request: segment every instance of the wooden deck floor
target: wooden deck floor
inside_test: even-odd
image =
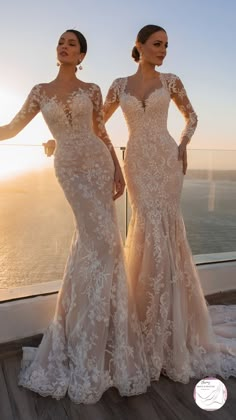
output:
[[[236,420],[236,378],[231,378],[224,382],[227,388],[228,396],[226,403],[221,409],[211,412],[201,410],[195,403],[193,397],[193,391],[198,380],[193,380],[187,385],[176,383],[163,376],[158,382],[153,382],[147,393],[136,397],[120,397],[116,389],[109,389],[97,404],[93,405],[74,404],[67,397],[59,401],[48,397],[42,397],[17,385],[17,379],[20,366],[22,345],[38,345],[42,336],[35,337],[12,343],[0,344],[0,420],[106,420],[205,420],[209,419],[220,420]],[[211,296],[208,300],[211,304],[215,303],[236,304],[236,292],[228,294]]]

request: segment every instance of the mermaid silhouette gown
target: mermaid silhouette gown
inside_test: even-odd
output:
[[[160,77],[160,87],[152,91],[144,102],[137,98],[128,88],[128,77],[116,79],[110,87],[104,106],[105,117],[111,115],[120,104],[128,126],[129,134],[124,163],[124,170],[132,210],[125,250],[129,275],[135,298],[143,335],[151,380],[158,380],[161,373],[168,375],[171,379],[185,383],[191,378],[219,374],[226,378],[232,375],[236,376],[236,306],[215,306],[208,309],[190,251],[181,214],[180,201],[183,181],[182,162],[178,160],[178,146],[169,133],[167,127],[168,108],[172,98],[187,121],[182,136],[190,140],[197,123],[197,117],[190,103],[181,80],[175,75],[162,73]]]
[[[50,395],[58,399],[62,397],[68,392],[70,399],[77,403],[96,403],[106,389],[113,386],[117,388],[121,395],[133,395],[145,392],[149,381],[146,359],[143,348],[141,331],[139,327],[126,277],[122,244],[117,222],[114,201],[112,200],[114,177],[114,165],[109,150],[112,146],[105,130],[102,117],[102,101],[100,89],[95,84],[90,84],[88,89],[77,88],[64,102],[59,98],[47,96],[43,84],[34,87],[20,112],[11,123],[12,133],[20,131],[40,110],[57,143],[54,160],[56,176],[74,213],[76,228],[59,295],[54,320],[46,331],[38,348],[23,348],[22,366],[19,377],[19,384],[44,396]]]

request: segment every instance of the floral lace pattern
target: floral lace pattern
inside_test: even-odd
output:
[[[60,398],[68,392],[69,397],[76,403],[96,403],[107,388],[113,386],[117,387],[121,395],[135,395],[146,391],[149,381],[149,377],[141,332],[134,307],[126,276],[122,243],[118,227],[114,203],[112,199],[114,176],[114,166],[110,153],[111,144],[104,126],[102,116],[102,100],[100,90],[96,85],[91,85],[88,90],[79,89],[73,92],[65,102],[54,96],[47,96],[42,85],[37,85],[31,92],[22,109],[11,123],[12,129],[17,131],[40,110],[57,143],[54,160],[56,175],[75,216],[76,229],[59,296],[54,320],[48,328],[38,349],[24,348],[19,384],[40,394]]]
[[[229,307],[227,311],[219,307],[211,309],[210,316],[193,261],[187,240],[180,207],[180,200],[183,181],[182,162],[178,160],[178,146],[169,133],[167,127],[167,119],[170,100],[175,102],[186,121],[181,137],[190,141],[197,124],[197,118],[181,81],[177,76],[170,74],[161,74],[160,79],[162,86],[151,93],[143,103],[127,90],[127,78],[116,79],[109,90],[104,106],[104,114],[110,116],[120,104],[129,129],[129,138],[126,150],[124,166],[126,181],[132,209],[132,214],[125,249],[130,280],[135,297],[145,345],[151,379],[158,380],[161,373],[168,375],[173,380],[187,383],[191,377],[200,377],[219,374],[226,378],[232,375],[236,376],[236,306]],[[220,338],[227,324],[229,338]],[[217,320],[218,313],[222,313],[222,324],[220,329]]]

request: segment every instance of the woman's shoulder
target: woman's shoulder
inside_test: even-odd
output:
[[[40,90],[50,88],[50,87],[52,84],[52,82],[41,82],[43,83],[39,83],[35,85],[34,85],[33,89],[38,90]]]
[[[177,74],[171,73],[160,73],[161,77],[162,77],[167,81],[173,81],[181,79],[178,77],[180,76],[175,75]]]
[[[35,101],[40,99],[41,91],[42,84],[37,84],[35,85],[31,88],[31,89],[28,94],[28,98]]]
[[[110,85],[110,89],[118,91],[122,91],[122,89],[126,84],[128,76],[126,77],[119,77],[113,80],[112,84]]]
[[[101,88],[100,87],[97,83],[91,82],[82,82],[79,87],[83,89],[85,91],[87,91],[93,93],[99,93],[101,92]]]
[[[175,74],[171,73],[161,73],[161,78],[165,87],[168,89],[171,95],[171,96],[178,91],[182,89],[183,89],[183,84],[180,78],[180,77]]]
[[[85,89],[94,88],[98,89],[100,88],[98,84],[93,82],[88,82],[80,81],[78,85],[80,87]]]
[[[39,83],[35,85],[34,84],[33,88],[32,88],[30,93],[33,95],[33,94],[38,96],[42,94],[42,92],[47,92],[48,87],[49,89],[50,83]]]
[[[113,83],[121,83],[125,81],[126,81],[129,76],[122,76],[124,77],[119,77],[113,80]]]

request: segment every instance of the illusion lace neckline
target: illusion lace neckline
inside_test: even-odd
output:
[[[59,96],[55,93],[54,95],[50,95],[46,92],[44,88],[42,86],[42,93],[43,97],[49,100],[53,100],[62,105],[67,106],[74,98],[76,96],[79,94],[87,94],[88,97],[89,95],[89,94],[91,91],[91,87],[86,89],[79,87],[74,90],[65,96],[64,98]]]
[[[56,94],[52,95],[48,95],[44,88],[42,91],[42,94],[44,98],[45,99],[49,102],[53,102],[57,105],[62,109],[67,122],[71,125],[72,125],[72,104],[74,99],[79,95],[85,95],[91,99],[90,96],[91,91],[91,87],[86,89],[82,88],[83,87],[78,87],[73,91],[68,94],[65,98],[61,98]]]

